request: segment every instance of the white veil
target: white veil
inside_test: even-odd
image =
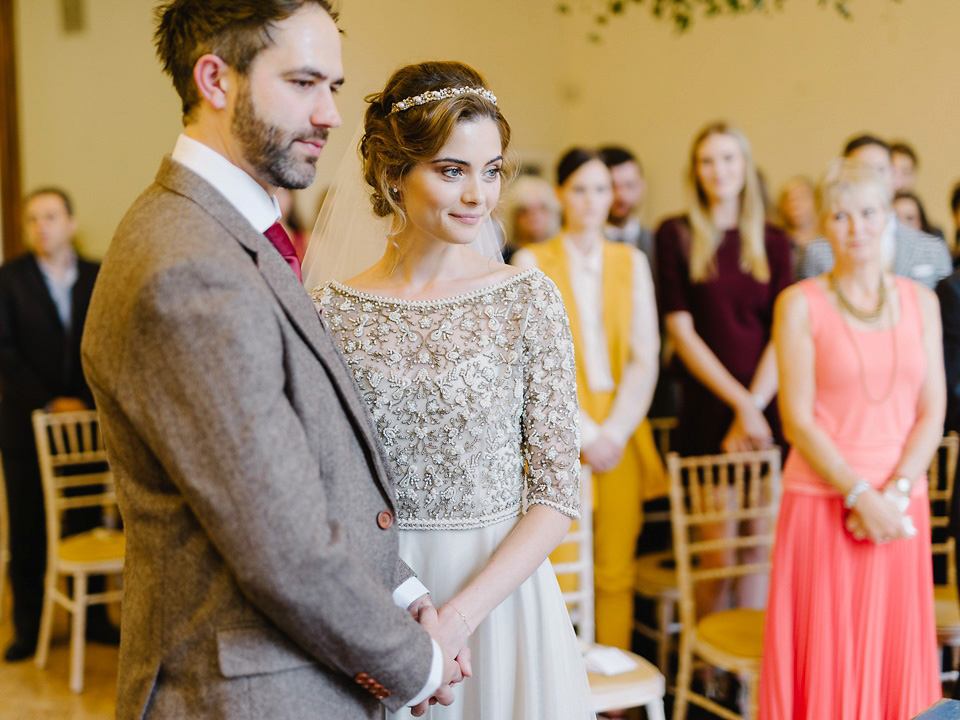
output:
[[[391,217],[379,218],[374,214],[371,200],[372,190],[363,179],[359,145],[365,129],[361,121],[334,176],[319,213],[302,265],[303,285],[309,292],[332,280],[346,281],[380,260],[386,250],[391,224]],[[491,216],[481,229],[477,238],[468,247],[487,258],[503,263],[501,234],[496,220]]]

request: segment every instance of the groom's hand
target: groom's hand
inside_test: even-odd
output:
[[[415,620],[419,621],[419,613],[421,608],[427,606],[434,607],[429,593],[425,593],[413,601],[407,608]]]
[[[451,705],[455,699],[450,686],[463,680],[463,676],[460,666],[456,661],[453,655],[445,648],[440,635],[439,621],[436,610],[431,603],[420,607],[418,621],[437,643],[440,647],[443,659],[443,674],[440,687],[430,699],[419,704],[411,709],[412,716],[421,717],[429,705],[437,703],[444,705]]]

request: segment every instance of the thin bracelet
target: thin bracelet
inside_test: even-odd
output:
[[[448,601],[447,604],[455,610],[462,620],[467,628],[470,635],[472,635],[473,631],[466,617],[458,608]]]

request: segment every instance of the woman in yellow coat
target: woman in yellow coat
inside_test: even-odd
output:
[[[594,517],[596,632],[598,643],[629,649],[631,639],[636,542],[642,528],[642,505],[644,500],[667,493],[666,480],[646,418],[658,375],[659,331],[651,272],[645,256],[634,247],[606,240],[603,231],[612,199],[611,174],[596,152],[573,148],[561,160],[557,170],[558,192],[565,221],[560,236],[515,253],[512,264],[522,268],[537,266],[556,283],[564,300],[574,340],[581,419],[581,458],[593,473],[595,506]]]

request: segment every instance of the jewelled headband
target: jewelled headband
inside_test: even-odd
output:
[[[496,106],[497,98],[491,91],[481,87],[454,87],[428,91],[418,95],[406,98],[393,104],[388,116],[403,111],[413,107],[466,94],[473,94],[481,97]]]

